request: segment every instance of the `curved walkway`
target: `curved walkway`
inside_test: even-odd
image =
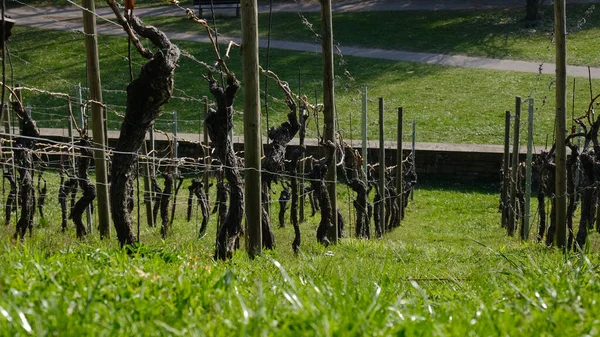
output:
[[[447,66],[533,73],[555,74],[555,64],[535,62],[501,59],[484,58],[455,55],[388,50],[373,48],[346,46],[339,46],[343,55],[386,60],[443,65]],[[517,6],[522,5],[525,1],[515,0],[459,0],[437,1],[431,0],[413,1],[367,0],[365,1],[341,1],[336,3],[337,8],[341,10],[372,10],[377,7],[381,10],[436,9],[448,9],[479,8],[483,6],[496,7]],[[61,8],[38,7],[26,7],[8,9],[8,15],[17,20],[17,24],[45,29],[83,31],[82,24],[78,19],[81,15],[81,10],[75,7]],[[307,52],[321,52],[321,44],[275,40],[271,40],[271,48]],[[182,15],[182,11],[172,6],[162,6],[136,9],[136,13],[141,16]],[[168,32],[169,37],[174,40],[190,41],[208,43],[208,37],[201,35],[178,32]],[[318,10],[318,4],[285,4],[278,4],[277,12],[287,10],[300,11]],[[98,34],[117,35],[125,35],[120,26],[111,24],[105,24],[98,27]],[[583,66],[567,66],[567,75],[575,77],[588,77],[588,68]],[[107,8],[99,8],[97,13],[100,18],[113,20],[112,12]],[[600,78],[600,68],[590,68],[591,78]],[[232,40],[240,43],[240,38],[222,37],[220,41]],[[260,40],[260,47],[267,47],[267,40]],[[588,0],[579,0],[574,2],[593,2]]]

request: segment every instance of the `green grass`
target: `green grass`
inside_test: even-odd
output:
[[[212,261],[214,220],[210,223],[208,235],[200,240],[195,238],[195,225],[176,220],[171,238],[161,241],[157,230],[142,225],[142,246],[131,256],[116,248],[116,240],[99,241],[95,235],[81,242],[76,242],[72,228],[67,234],[60,234],[57,221],[35,230],[34,237],[21,244],[11,243],[12,228],[0,226],[0,335],[142,335],[228,336],[235,335],[262,336],[351,336],[512,335],[597,335],[599,288],[597,280],[599,260],[597,254],[565,257],[556,250],[506,237],[499,223],[497,186],[443,183],[421,185],[409,207],[404,224],[381,240],[344,239],[338,245],[325,248],[315,243],[315,218],[302,225],[303,241],[301,254],[295,258],[290,248],[292,228],[275,229],[278,248],[251,262],[241,250],[229,263]],[[598,235],[593,235],[594,253],[598,248]]]
[[[552,62],[554,59],[554,46],[552,42],[553,20],[552,6],[546,7],[542,10],[545,19],[536,27],[529,27],[522,21],[524,14],[524,7],[505,9],[456,11],[389,11],[333,13],[334,40],[342,46],[355,46],[476,56],[483,57]],[[587,14],[592,4],[568,5],[567,11],[568,43],[568,64],[581,65],[600,66],[600,58],[594,50],[595,42],[600,31],[600,11],[594,8]],[[320,13],[275,13],[272,18],[271,39],[313,42],[320,31]],[[184,17],[153,17],[145,20],[170,30],[193,32],[196,28]],[[228,17],[219,17],[217,21],[218,31],[227,36],[241,36],[241,27],[239,19]],[[259,19],[259,32],[262,38],[266,38],[268,34],[268,14],[260,14]],[[580,25],[581,19],[585,19],[585,23]]]
[[[396,136],[396,108],[403,105],[405,121],[417,120],[417,141],[434,142],[487,144],[501,144],[503,140],[504,110],[514,110],[514,96],[533,96],[537,101],[535,140],[540,147],[553,132],[553,116],[554,86],[549,86],[553,77],[533,74],[456,68],[450,67],[349,57],[342,59],[336,57],[336,104],[340,129],[346,140],[360,140],[361,87],[367,86],[369,91],[369,139],[377,139],[378,130],[377,97],[385,97],[385,138],[392,141]],[[10,46],[14,72],[7,71],[8,82],[58,92],[71,93],[75,102],[77,82],[86,87],[83,35],[74,33],[17,27]],[[179,132],[197,133],[201,127],[203,112],[202,96],[209,95],[206,84],[200,75],[205,73],[205,67],[183,56],[175,74],[175,96],[164,108],[165,113],[157,120],[156,129],[172,132],[172,111],[178,110]],[[99,36],[101,74],[105,101],[109,106],[109,129],[118,129],[125,109],[125,90],[129,81],[126,40],[120,37]],[[295,92],[298,85],[298,71],[301,71],[301,92],[313,102],[317,99],[321,103],[321,54],[271,50],[271,69],[289,82]],[[41,127],[67,127],[65,100],[24,92],[25,104],[33,105],[33,115]],[[273,95],[268,116],[270,126],[283,122],[286,114],[280,91],[271,80],[268,92]],[[211,63],[214,57],[207,44],[176,41],[180,48],[201,61]],[[575,114],[580,116],[587,107],[590,92],[585,79],[579,79],[576,88]],[[228,64],[237,74],[241,74],[240,59],[235,51]],[[234,119],[234,134],[243,134],[242,114],[235,114]],[[308,137],[317,137],[315,122],[312,118],[308,126]],[[133,71],[136,75],[143,61],[134,53]],[[243,89],[235,102],[236,111],[242,110]],[[262,124],[266,129],[267,115],[264,108]],[[594,80],[593,87],[600,88],[600,81]],[[411,139],[406,125],[405,140]],[[263,63],[266,50],[261,50]],[[344,74],[345,69],[351,77]]]

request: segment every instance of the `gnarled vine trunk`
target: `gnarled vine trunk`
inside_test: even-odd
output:
[[[170,225],[169,218],[169,207],[173,186],[173,175],[168,172],[163,173],[164,183],[164,187],[162,191],[160,202],[160,207],[161,229],[161,234],[163,239],[167,237]]]
[[[230,204],[226,216],[217,231],[217,238],[215,248],[215,259],[229,259],[239,244],[239,235],[243,218],[244,204],[243,185],[238,166],[238,160],[234,152],[228,135],[233,126],[233,101],[240,84],[232,73],[227,75],[227,87],[224,89],[219,86],[216,80],[211,77],[209,81],[209,88],[216,100],[217,110],[210,109],[205,120],[208,133],[213,145],[215,157],[224,165],[223,170],[229,185]]]
[[[31,234],[33,227],[33,222],[35,211],[35,191],[33,181],[33,159],[32,152],[35,145],[35,139],[39,137],[39,132],[34,121],[24,110],[20,102],[13,102],[12,106],[20,121],[20,137],[16,140],[15,158],[15,162],[18,166],[19,177],[20,181],[20,198],[21,214],[16,226],[16,231],[13,238],[23,240],[28,228]]]
[[[153,193],[153,200],[152,198],[153,206],[153,210],[152,208],[154,222],[153,227],[157,222],[158,224],[158,214],[160,207],[162,195],[162,190],[158,184],[158,183],[155,176],[151,177],[151,182]]]
[[[197,200],[198,204],[199,204],[202,216],[203,217],[201,226],[198,233],[199,239],[205,235],[210,215],[209,208],[209,202],[208,197],[204,189],[204,182],[199,181],[197,189],[196,188],[195,193]]]
[[[7,226],[11,223],[12,214],[15,210],[16,206],[15,205],[17,197],[17,185],[15,181],[14,177],[10,169],[9,170],[5,170],[3,175],[4,179],[8,180],[10,187],[9,193],[6,200],[5,209],[5,220]]]
[[[270,147],[265,160],[262,166],[263,170],[262,177],[262,189],[263,199],[267,200],[269,191],[271,190],[271,184],[277,181],[277,175],[284,171],[284,165],[285,153],[287,145],[295,136],[301,126],[297,114],[297,106],[288,87],[279,81],[279,85],[284,91],[286,95],[285,101],[289,109],[287,116],[288,120],[280,125],[276,128],[271,128],[268,132],[268,136],[271,141]],[[268,249],[272,249],[275,245],[275,241],[267,211],[265,207],[262,208],[262,224],[263,246]]]
[[[287,209],[287,205],[290,200],[291,196],[290,192],[290,188],[284,186],[280,194],[279,201],[280,207],[278,219],[279,219],[279,224],[280,228],[286,227],[285,226],[285,213]]]
[[[217,213],[218,227],[219,229],[221,224],[225,222],[225,218],[227,214],[227,202],[229,191],[227,184],[220,178],[218,179],[216,190],[216,198],[214,207],[212,211],[212,215],[213,214]]]
[[[349,187],[356,193],[356,197],[353,203],[356,213],[356,217],[355,236],[358,238],[369,238],[370,236],[367,211],[367,185],[365,181],[365,173],[362,167],[363,158],[358,152],[346,144],[344,144],[345,159],[344,164],[344,171],[345,179]]]
[[[320,206],[321,218],[317,231],[317,242],[327,245],[330,244],[327,234],[331,226],[333,226],[331,216],[331,202],[326,189],[325,179],[329,163],[325,162],[326,163],[315,163],[308,175],[311,187],[314,193],[319,196],[318,201]]]
[[[306,123],[309,116],[306,112],[304,114],[305,108],[301,106],[301,111],[303,112],[300,117],[299,143],[299,147],[292,152],[290,164],[291,184],[291,211],[290,218],[294,231],[294,239],[292,243],[292,248],[295,254],[298,254],[301,243],[301,235],[298,216],[299,189],[298,176],[298,167],[300,159],[304,154],[306,149],[305,143],[306,127]]]
[[[45,218],[44,212],[44,208],[47,195],[47,184],[46,180],[42,177],[42,172],[40,172],[38,176],[38,183],[37,187],[38,191],[38,200],[37,205],[39,213],[39,214],[42,219]],[[43,180],[43,184],[42,186],[42,182]]]
[[[187,219],[188,223],[191,220],[193,203],[193,199],[195,195],[195,191],[198,189],[199,180],[195,178],[192,181],[191,185],[188,186],[188,190],[187,211]]]
[[[60,185],[58,195],[58,200],[60,205],[61,211],[61,227],[63,232],[67,230],[69,215],[69,204],[68,206],[69,197],[74,189],[76,191],[77,181],[75,178],[68,178],[66,181],[65,178],[64,173],[61,172],[60,177]]]
[[[91,149],[91,144],[86,135],[79,141],[80,151],[80,156],[76,157],[77,163],[77,174],[79,186],[83,192],[81,198],[77,201],[73,210],[73,221],[76,227],[77,237],[81,238],[87,234],[86,227],[82,219],[83,214],[92,203],[96,196],[96,190],[94,186],[91,182],[88,173],[90,162],[93,157],[93,153]]]
[[[167,103],[173,92],[174,79],[173,75],[180,55],[179,49],[169,41],[166,35],[154,27],[145,25],[137,18],[132,16],[129,22],[134,31],[142,37],[149,39],[152,44],[159,49],[153,54],[139,51],[150,60],[143,65],[139,75],[127,87],[126,113],[121,127],[119,140],[116,146],[112,161],[110,195],[111,212],[118,239],[122,246],[134,243],[135,239],[132,228],[132,223],[128,208],[128,197],[127,192],[133,185],[133,169],[137,153],[143,144],[147,131],[151,128],[163,105]],[[114,7],[113,10],[121,23],[127,31],[127,24]]]

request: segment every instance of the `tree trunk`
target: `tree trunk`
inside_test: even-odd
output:
[[[541,15],[539,10],[542,0],[526,0],[526,12],[525,21],[532,22],[538,21],[541,20]]]

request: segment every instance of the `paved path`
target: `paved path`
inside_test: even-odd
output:
[[[513,60],[484,58],[455,55],[413,52],[372,48],[345,46],[340,46],[343,55],[377,59],[433,64],[458,67],[536,73],[540,72],[540,62],[532,62]],[[481,0],[477,1],[461,0],[435,1],[431,0],[415,1],[366,0],[361,2],[351,1],[338,2],[336,6],[345,10],[367,10],[364,8],[377,8],[389,10],[415,9],[425,7],[428,3],[429,9],[438,8],[451,9],[480,7],[484,6],[495,7],[520,5],[525,1],[515,0]],[[43,8],[21,7],[8,10],[8,15],[17,20],[17,24],[46,29],[69,30],[83,31],[82,24],[79,20],[72,20],[81,17],[81,10],[74,7],[62,8]],[[321,52],[321,44],[275,40],[271,40],[271,48],[307,52]],[[136,9],[136,13],[141,16],[172,15],[182,15],[182,11],[172,7],[153,7],[155,8]],[[203,35],[177,32],[168,32],[169,37],[174,40],[202,42],[209,43],[208,38]],[[99,34],[116,35],[125,35],[121,27],[115,24],[105,24],[98,27]],[[588,68],[581,66],[567,66],[567,75],[577,77],[588,77]],[[98,15],[102,18],[113,20],[113,15],[109,8],[98,8]],[[543,74],[555,74],[555,65],[546,62],[541,69]],[[303,10],[318,10],[313,3],[304,5],[294,4],[294,11],[298,11],[298,6],[305,6]],[[600,68],[591,68],[591,77],[600,79]],[[220,41],[232,40],[240,43],[239,38],[221,37]],[[291,5],[281,4],[279,11],[288,10]],[[260,47],[266,47],[268,41],[260,40]],[[580,0],[577,2],[591,2],[588,0]]]

